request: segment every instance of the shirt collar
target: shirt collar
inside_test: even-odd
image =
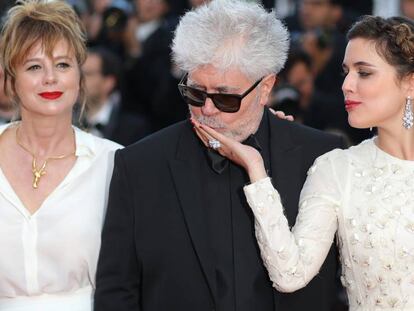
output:
[[[96,155],[96,144],[94,138],[94,136],[85,132],[74,126],[73,127],[75,133],[76,155],[77,156],[83,156],[92,157]]]

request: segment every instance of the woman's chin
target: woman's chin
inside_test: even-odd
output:
[[[370,128],[375,126],[373,125],[368,123],[361,120],[356,120],[348,117],[348,121],[349,125],[353,128],[360,129],[365,129]]]

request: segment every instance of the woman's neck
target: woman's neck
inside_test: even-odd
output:
[[[393,156],[405,160],[414,160],[414,128],[406,129],[401,125],[397,130],[391,131],[386,129],[378,128],[378,136],[376,140],[376,143],[379,148]]]
[[[45,158],[66,154],[74,151],[74,134],[71,123],[71,119],[66,118],[46,117],[32,118],[34,117],[26,118],[22,113],[22,119],[16,130],[16,139],[35,155],[36,157]]]

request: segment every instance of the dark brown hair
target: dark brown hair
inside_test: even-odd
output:
[[[377,16],[366,15],[352,26],[347,35],[348,40],[359,38],[367,39],[373,42],[379,55],[388,63],[396,68],[397,78],[401,79],[414,72],[414,22],[410,19],[403,17],[396,17],[384,18]]]

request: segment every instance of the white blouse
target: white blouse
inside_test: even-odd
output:
[[[114,153],[121,146],[113,142],[93,136],[75,128],[76,152],[77,159],[74,166],[58,187],[51,193],[36,212],[32,216],[23,205],[0,169],[0,310],[58,310],[83,311],[92,309],[92,290],[94,286],[101,231],[103,223],[109,184],[112,173]],[[0,129],[0,134],[10,125],[2,125]]]
[[[351,311],[397,310],[414,311],[414,161],[407,161],[396,158],[380,150],[371,139],[347,150],[334,150],[318,158],[315,163],[309,170],[307,179],[301,193],[299,214],[291,232],[285,217],[279,194],[274,189],[269,178],[264,179],[245,187],[244,191],[256,218],[256,234],[264,262],[274,285],[279,291],[293,291],[305,286],[318,272],[327,254],[336,233],[338,246],[341,254],[342,272],[341,280],[347,290]]]

